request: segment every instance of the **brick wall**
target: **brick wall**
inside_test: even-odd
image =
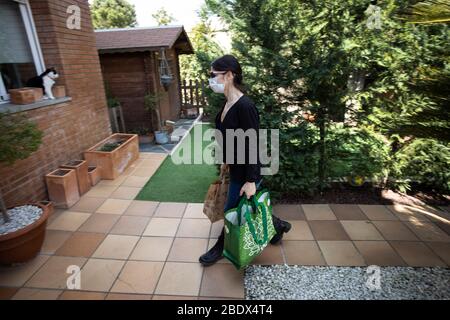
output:
[[[56,83],[66,85],[67,95],[73,98],[71,102],[64,103],[36,109],[25,112],[29,119],[36,122],[40,129],[44,131],[43,142],[38,150],[26,159],[17,161],[13,166],[0,165],[0,189],[3,195],[7,206],[13,206],[21,203],[46,199],[47,193],[44,176],[62,164],[72,159],[82,159],[82,152],[110,134],[111,130],[107,110],[102,77],[87,0],[30,0],[31,8],[46,66],[56,68],[61,76]],[[74,4],[81,8],[81,30],[71,30],[66,27],[67,7]]]

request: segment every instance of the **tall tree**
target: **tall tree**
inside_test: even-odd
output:
[[[162,7],[156,11],[152,16],[156,21],[158,26],[161,26],[168,25],[174,21],[175,21],[175,18],[171,15],[169,14],[165,8]]]
[[[102,29],[119,28],[134,27],[137,25],[135,7],[126,0],[94,0],[91,6],[91,13],[93,24],[95,29]]]

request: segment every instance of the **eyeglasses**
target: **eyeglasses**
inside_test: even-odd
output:
[[[214,72],[210,72],[210,78],[214,78],[219,74],[224,74],[229,71],[216,72],[218,71]]]

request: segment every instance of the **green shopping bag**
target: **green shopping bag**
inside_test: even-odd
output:
[[[262,189],[248,200],[245,195],[241,199],[237,207],[230,209],[225,212],[224,227],[225,231],[223,255],[239,270],[250,264],[250,262],[262,252],[272,238],[276,233],[272,220],[272,207],[270,201],[270,196],[268,190]]]

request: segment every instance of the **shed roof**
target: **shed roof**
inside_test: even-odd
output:
[[[163,26],[144,28],[105,29],[95,30],[97,48],[100,53],[115,52],[126,52],[154,50],[158,50],[162,48],[174,48],[178,50],[179,54],[190,54],[194,53],[193,48],[185,31],[183,25],[175,25],[171,26]]]

